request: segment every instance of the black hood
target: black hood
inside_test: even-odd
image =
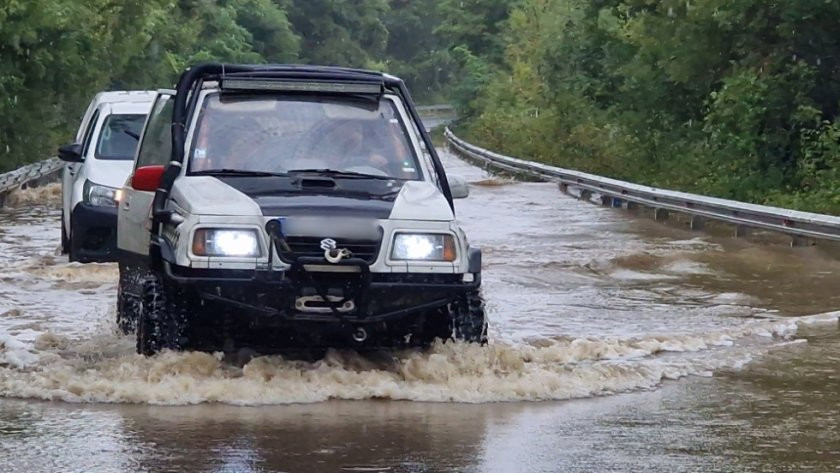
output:
[[[259,205],[264,216],[296,216],[307,215],[361,217],[380,219],[388,219],[403,182],[396,180],[362,179],[335,179],[334,187],[311,187],[301,184],[301,180],[284,176],[272,177],[252,177],[226,176],[217,178],[251,198]]]

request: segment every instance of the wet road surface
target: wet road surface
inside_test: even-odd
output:
[[[233,360],[200,353],[166,354],[148,360],[133,354],[133,339],[115,335],[113,310],[117,271],[112,265],[76,265],[55,254],[59,237],[56,187],[26,191],[13,208],[0,210],[0,471],[669,471],[836,471],[840,461],[840,339],[836,314],[824,314],[840,307],[840,263],[820,248],[789,248],[707,236],[564,197],[551,183],[507,183],[448,156],[447,167],[471,180],[471,198],[457,202],[459,216],[473,243],[485,249],[484,293],[492,323],[490,348],[446,344],[427,351],[361,356],[351,352],[331,352],[323,361],[308,363],[273,357]]]

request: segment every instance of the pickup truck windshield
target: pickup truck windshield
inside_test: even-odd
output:
[[[111,114],[105,119],[100,132],[96,150],[96,157],[100,159],[133,160],[140,136],[147,116],[143,114]]]
[[[399,179],[420,179],[420,173],[415,154],[403,123],[393,102],[387,98],[377,102],[336,97],[242,96],[225,97],[214,94],[205,99],[199,116],[190,154],[189,171],[195,173],[211,173],[215,170],[237,170],[280,174],[301,170],[325,170]]]

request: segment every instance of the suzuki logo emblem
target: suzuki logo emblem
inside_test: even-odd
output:
[[[344,248],[339,249],[335,240],[328,238],[321,240],[320,246],[323,251],[324,249],[324,256],[327,261],[334,264],[338,263],[344,259],[348,258],[352,255],[350,251]]]

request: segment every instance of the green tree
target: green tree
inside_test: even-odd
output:
[[[301,59],[305,62],[315,64],[360,67],[371,67],[382,64],[388,33],[382,21],[383,16],[388,10],[387,0],[277,0],[286,12],[295,32],[301,39]]]
[[[77,119],[93,93],[107,86],[110,71],[121,69],[135,49],[142,31],[147,27],[147,13],[159,5],[155,2],[140,3],[127,0],[89,0],[82,2],[71,0],[9,0],[0,5],[0,118],[0,171],[53,154],[55,145],[70,135],[78,123]]]
[[[389,10],[382,20],[388,32],[388,40],[385,52],[386,59],[385,70],[404,79],[417,100],[426,101],[442,101],[454,79],[457,65],[446,44],[439,35],[435,34],[435,30],[440,23],[442,16],[439,11],[439,3],[435,0],[391,0]]]
[[[440,0],[438,8],[441,20],[439,25],[434,29],[434,34],[448,45],[455,63],[452,72],[457,79],[453,85],[450,94],[462,117],[467,119],[478,114],[479,107],[479,92],[489,84],[492,74],[503,62],[505,24],[511,11],[520,0]]]
[[[481,90],[470,98],[470,128],[476,137],[514,154],[527,154],[559,164],[646,183],[765,203],[788,202],[803,208],[817,208],[836,187],[829,183],[837,148],[828,144],[835,135],[840,95],[840,38],[835,33],[834,19],[840,12],[840,1],[807,1],[713,0],[702,2],[678,0],[522,0],[503,27],[504,49],[501,62],[494,62],[499,54],[487,51],[467,57],[481,73],[479,82],[471,74],[461,75]],[[481,36],[480,16],[464,20],[475,27],[458,30],[464,42],[475,46]]]
[[[283,9],[269,0],[168,0],[165,4],[150,13],[150,28],[145,32],[143,46],[122,72],[116,76],[114,86],[125,88],[146,88],[153,84],[172,85],[177,77],[188,65],[205,61],[215,61],[249,63],[270,62],[291,62],[296,60],[299,50],[299,39],[294,33]]]

